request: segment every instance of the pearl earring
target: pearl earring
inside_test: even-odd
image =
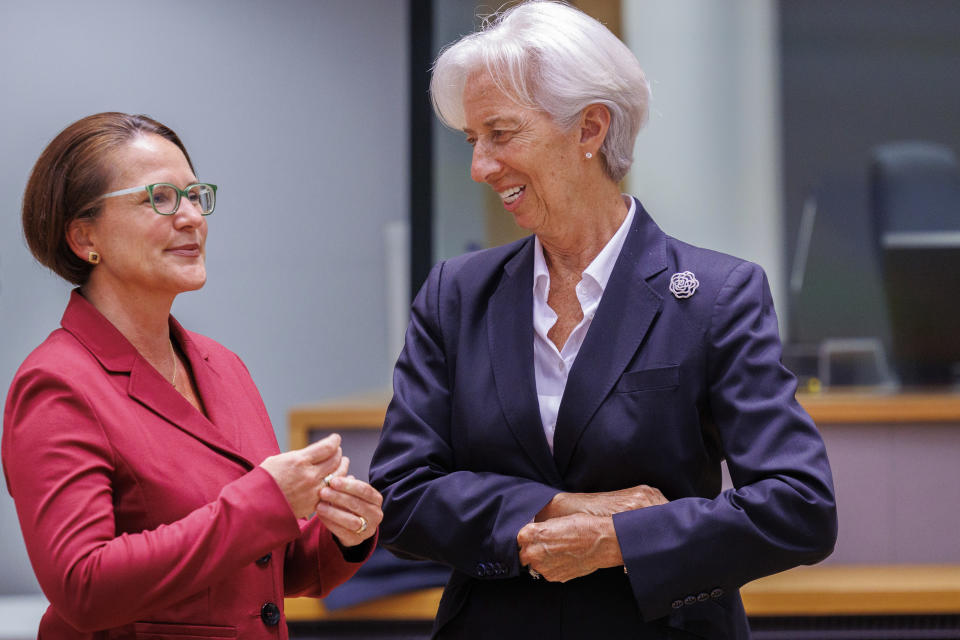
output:
[[[592,158],[593,156],[592,152],[586,152],[585,154],[585,158],[588,159],[588,160]]]
[[[98,252],[92,251],[88,251],[88,262],[95,265],[100,263],[100,256]]]

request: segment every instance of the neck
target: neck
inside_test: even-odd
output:
[[[579,274],[592,262],[617,231],[628,213],[628,207],[615,184],[610,183],[612,188],[606,190],[600,198],[573,207],[561,218],[566,223],[559,228],[536,232],[544,250],[544,256],[548,266],[553,272]]]
[[[169,316],[174,296],[160,294],[148,295],[120,287],[113,287],[91,280],[81,290],[84,296],[161,374],[170,379],[174,371],[171,352],[171,339],[169,325]]]

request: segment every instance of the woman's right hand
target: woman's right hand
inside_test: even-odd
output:
[[[325,477],[332,474],[342,475],[346,474],[346,469],[341,467],[342,456],[341,439],[338,434],[332,434],[325,438],[300,449],[268,457],[260,465],[275,479],[297,518],[309,517],[315,511],[319,498],[319,493]]]
[[[668,501],[659,489],[645,485],[636,486],[614,491],[591,493],[558,493],[537,515],[534,522],[541,522],[554,518],[578,514],[606,517],[614,514],[667,503]]]

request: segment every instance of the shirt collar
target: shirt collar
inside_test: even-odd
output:
[[[598,285],[601,293],[605,290],[608,281],[629,231],[636,211],[636,201],[631,197],[625,197],[629,204],[628,213],[618,229],[599,253],[583,272],[584,279],[588,277]],[[549,272],[545,261],[542,245],[539,238],[535,236],[534,259],[534,278],[533,289],[534,295],[543,300],[547,299],[550,281]]]

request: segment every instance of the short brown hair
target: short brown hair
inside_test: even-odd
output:
[[[100,198],[107,190],[112,176],[111,155],[141,134],[156,134],[175,144],[183,153],[192,171],[193,165],[186,148],[173,130],[145,115],[133,115],[116,112],[105,112],[86,117],[70,125],[54,138],[41,154],[30,175],[23,198],[22,217],[24,236],[31,251],[39,262],[73,284],[82,285],[86,283],[93,265],[75,255],[67,243],[66,234],[69,225],[75,218],[98,216],[101,208]]]

